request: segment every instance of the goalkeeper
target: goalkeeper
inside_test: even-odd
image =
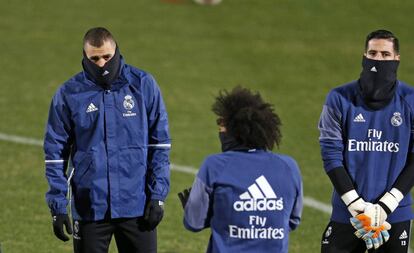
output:
[[[414,183],[413,141],[414,121],[414,89],[397,79],[397,70],[400,60],[398,39],[390,31],[378,30],[369,34],[366,39],[360,79],[333,89],[328,95],[322,111],[319,124],[321,152],[325,169],[334,187],[332,201],[333,209],[330,222],[323,234],[321,244],[321,252],[350,253],[365,252],[368,248],[370,252],[384,252],[401,253],[409,251],[410,221],[413,217],[410,194],[408,194]]]

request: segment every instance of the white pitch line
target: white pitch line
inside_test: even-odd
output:
[[[306,205],[307,206],[323,212],[329,214],[331,214],[332,210],[332,206],[325,203],[319,201],[311,197],[304,196],[303,201],[304,205]]]
[[[189,174],[193,174],[196,175],[198,171],[197,169],[193,167],[180,165],[172,164],[171,165],[171,170],[173,170]]]
[[[43,141],[41,140],[30,138],[23,137],[14,135],[10,135],[2,133],[0,133],[0,140],[6,141],[9,142],[17,143],[21,144],[39,146],[43,146]]]

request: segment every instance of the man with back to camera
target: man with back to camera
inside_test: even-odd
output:
[[[250,252],[254,253],[269,252],[283,253],[288,252],[289,232],[297,228],[300,222],[303,202],[302,189],[302,181],[299,169],[294,159],[286,155],[271,153],[274,144],[279,145],[281,138],[280,126],[281,122],[272,105],[263,101],[259,93],[254,94],[250,90],[239,87],[235,87],[231,92],[223,91],[216,98],[213,108],[214,113],[218,116],[219,134],[223,153],[208,156],[203,163],[195,179],[191,191],[186,190],[178,195],[185,209],[184,224],[187,229],[194,232],[210,227],[211,235],[207,251],[208,253],[221,252]]]
[[[414,183],[413,141],[414,121],[414,89],[397,79],[397,70],[400,60],[398,38],[392,33],[385,30],[377,30],[369,34],[366,39],[360,79],[334,89],[329,93],[322,111],[319,124],[321,152],[325,169],[334,187],[332,202],[333,208],[331,220],[322,236],[321,253],[355,253],[368,251],[375,252],[403,253],[408,251],[410,234],[410,221],[413,217],[411,206],[411,197],[409,193]]]
[[[46,170],[46,176],[50,187],[45,196],[53,218],[53,229],[56,236],[63,241],[69,240],[63,228],[71,235],[72,229],[67,212],[68,181],[72,188],[73,243],[75,252],[100,253],[108,252],[108,247],[113,234],[120,253],[145,253],[157,251],[156,228],[163,216],[163,203],[169,191],[169,159],[170,141],[167,114],[158,85],[151,75],[125,63],[115,39],[107,29],[100,27],[89,29],[84,37],[83,50],[82,71],[63,84],[54,95],[50,108],[44,143]],[[70,159],[74,168],[73,178],[66,171]]]

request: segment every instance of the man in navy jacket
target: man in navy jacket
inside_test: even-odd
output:
[[[167,114],[159,88],[153,77],[147,73],[124,63],[114,38],[106,28],[91,28],[84,36],[84,57],[82,62],[83,70],[64,83],[57,91],[51,103],[44,142],[46,176],[50,187],[45,196],[52,215],[55,235],[63,241],[70,240],[63,231],[64,225],[69,235],[72,231],[67,209],[67,194],[70,187],[72,191],[71,206],[74,227],[73,235],[75,252],[107,252],[112,235],[115,237],[119,252],[156,252],[156,228],[163,216],[163,203],[169,191],[169,159],[170,141]],[[68,165],[73,165],[73,175],[68,171]]]

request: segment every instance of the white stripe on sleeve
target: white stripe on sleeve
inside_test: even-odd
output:
[[[67,160],[45,160],[45,163],[63,163]]]
[[[163,148],[171,148],[171,144],[149,144],[148,147]]]

